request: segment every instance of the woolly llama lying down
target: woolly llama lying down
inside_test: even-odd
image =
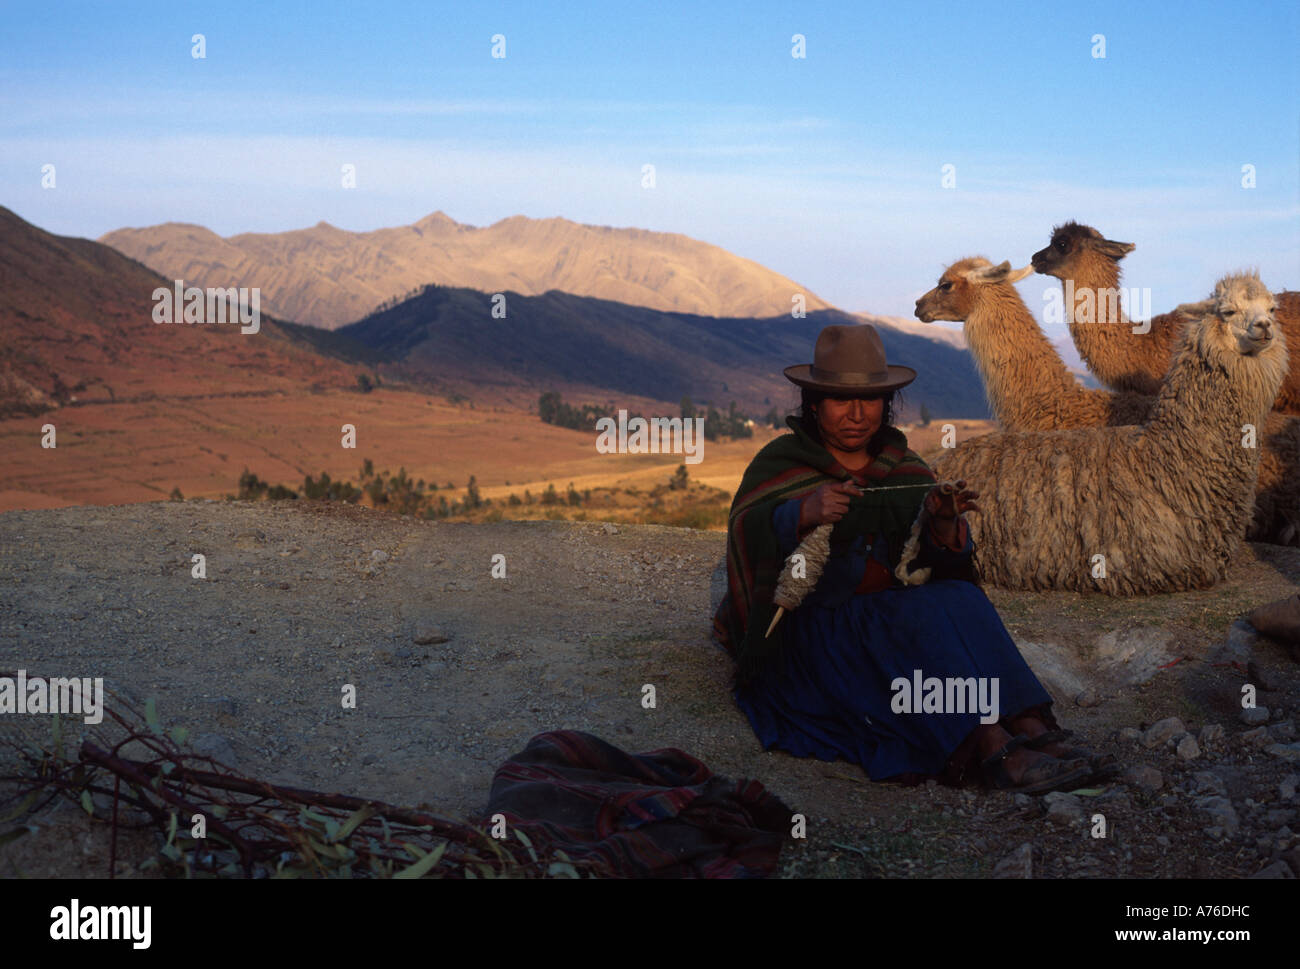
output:
[[[1187,305],[1150,319],[1148,332],[1133,333],[1145,325],[1132,323],[1121,305],[1120,260],[1136,248],[1134,244],[1110,240],[1090,226],[1069,222],[1054,228],[1049,245],[1031,256],[1034,271],[1061,279],[1066,298],[1067,320],[1073,341],[1083,360],[1101,383],[1116,390],[1156,395],[1187,318]],[[1278,305],[1276,318],[1294,354],[1273,409],[1300,416],[1300,292],[1282,291],[1276,294]]]
[[[1004,431],[1035,431],[1146,423],[1158,398],[1148,395],[1080,387],[1012,285],[1032,272],[1031,267],[1013,271],[1007,261],[997,266],[978,256],[953,262],[941,275],[938,285],[917,300],[915,315],[924,322],[939,320],[964,322],[963,333],[982,378],[993,415]],[[1244,536],[1249,540],[1288,545],[1300,545],[1300,419],[1272,411],[1257,432],[1261,456],[1255,492],[1255,512]],[[1211,300],[1182,308],[1203,315],[1211,309]]]
[[[1286,344],[1276,323],[1274,298],[1255,274],[1233,274],[1217,283],[1210,311],[1187,325],[1148,421],[1144,425],[984,435],[964,443],[933,462],[935,473],[943,480],[965,479],[982,494],[983,514],[970,518],[981,575],[994,585],[1012,589],[1096,591],[1120,596],[1205,588],[1222,579],[1251,518],[1260,449],[1243,446],[1243,425],[1262,426],[1288,368]]]

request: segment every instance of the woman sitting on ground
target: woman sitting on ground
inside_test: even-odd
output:
[[[954,493],[944,494],[930,469],[891,423],[894,393],[917,377],[911,368],[887,365],[880,337],[870,325],[826,326],[817,339],[814,364],[786,368],[785,375],[803,390],[801,414],[787,421],[793,433],[771,440],[752,460],[731,507],[728,537],[728,591],[714,619],[715,636],[739,663],[734,695],[764,747],[827,760],[843,757],[860,764],[872,780],[966,782],[981,770],[990,784],[1030,794],[1075,787],[1112,767],[1088,750],[1069,746],[1051,711],[1052,700],[1027,666],[986,596],[974,581],[973,546],[963,512],[978,511],[977,494],[959,482]],[[776,609],[773,598],[784,560],[814,528],[832,522],[830,557],[813,590],[767,634]],[[972,676],[999,709],[990,715],[963,703],[961,711],[923,712],[910,703],[914,680],[970,683]],[[924,505],[929,521],[907,557],[903,549]]]

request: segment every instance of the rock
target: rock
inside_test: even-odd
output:
[[[1201,729],[1198,739],[1201,746],[1204,747],[1210,744],[1221,742],[1225,736],[1225,731],[1223,726],[1219,724],[1206,724]]]
[[[435,626],[426,626],[418,629],[412,637],[413,641],[416,645],[434,645],[448,642],[450,637],[444,633],[441,629]]]
[[[1258,632],[1284,643],[1293,643],[1300,642],[1300,593],[1258,607],[1249,614],[1248,621]]]
[[[1153,749],[1163,745],[1175,736],[1187,732],[1181,720],[1176,717],[1170,717],[1161,720],[1149,727],[1143,735],[1141,741],[1143,745],[1149,749]]]
[[[1175,635],[1161,626],[1139,626],[1108,632],[1096,640],[1091,661],[1097,674],[1105,679],[1126,685],[1139,685],[1153,678],[1161,668],[1179,657]]]
[[[1269,710],[1267,707],[1258,706],[1243,708],[1239,715],[1239,720],[1243,723],[1249,726],[1257,726],[1268,722],[1269,718]]]
[[[1281,743],[1288,743],[1296,740],[1296,729],[1293,721],[1284,721],[1273,724],[1268,727],[1269,734],[1275,740]]]
[[[1293,743],[1291,744],[1272,744],[1265,748],[1266,752],[1273,756],[1278,757],[1290,763],[1300,763],[1300,743]]]
[[[1247,622],[1240,620],[1229,626],[1227,638],[1209,653],[1206,662],[1213,665],[1228,664],[1236,664],[1243,668],[1248,666],[1254,648],[1260,637],[1258,632]]]
[[[1027,842],[1021,845],[997,862],[993,870],[993,877],[1003,879],[1033,879],[1033,845]]]
[[[1300,845],[1286,851],[1281,854],[1281,858],[1291,869],[1296,876],[1300,878]]]
[[[1047,819],[1060,824],[1072,824],[1083,821],[1085,814],[1083,804],[1077,795],[1055,791],[1044,795],[1043,800],[1048,809]]]
[[[1103,696],[1096,690],[1092,688],[1086,688],[1074,697],[1074,701],[1078,706],[1086,708],[1099,706],[1103,701]]]
[[[1200,749],[1195,738],[1188,734],[1186,734],[1177,742],[1176,753],[1181,760],[1188,761],[1192,760],[1200,756]]]
[[[1227,795],[1227,787],[1223,778],[1213,771],[1198,771],[1193,776],[1194,789],[1198,792],[1207,792],[1217,795]]]
[[[379,549],[374,549],[371,554],[371,560],[376,563],[382,563],[388,561],[390,557],[388,553]]]
[[[204,734],[197,737],[192,744],[192,748],[195,753],[212,759],[225,766],[233,769],[237,767],[237,757],[229,741],[217,734]]]
[[[1260,726],[1252,730],[1246,731],[1238,736],[1238,741],[1246,745],[1258,747],[1269,744],[1272,740],[1271,736],[1266,726]]]
[[[1250,877],[1254,879],[1293,879],[1296,877],[1285,861],[1278,860]]]
[[[1077,696],[1088,687],[1087,672],[1081,657],[1069,647],[1055,644],[1016,640],[1016,645],[1022,657],[1048,693],[1054,696]]]
[[[1135,765],[1127,770],[1123,776],[1124,782],[1149,791],[1157,791],[1163,787],[1164,781],[1162,773],[1157,769],[1144,765]]]
[[[1230,800],[1223,796],[1215,795],[1199,798],[1195,802],[1195,806],[1206,813],[1215,826],[1220,827],[1229,835],[1235,835],[1239,829],[1240,822],[1237,813]]]

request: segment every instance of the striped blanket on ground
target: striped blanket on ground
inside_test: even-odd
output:
[[[790,831],[792,811],[755,780],[732,781],[713,774],[703,763],[675,748],[632,755],[590,734],[574,731],[555,731],[534,736],[525,749],[501,766],[494,775],[487,815],[503,814],[511,829],[522,829],[541,855],[561,850],[580,867],[608,877],[673,877],[732,878],[765,877],[774,871],[782,844]]]

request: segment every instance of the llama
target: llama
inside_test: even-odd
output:
[[[1066,319],[1076,348],[1096,378],[1111,389],[1154,395],[1158,392],[1175,345],[1187,322],[1186,309],[1198,316],[1194,308],[1181,307],[1151,319],[1149,332],[1136,333],[1120,302],[1120,262],[1136,245],[1108,240],[1090,226],[1069,222],[1054,228],[1049,245],[1031,256],[1034,271],[1061,279],[1068,304],[1073,293],[1074,306],[1066,305]],[[1291,348],[1300,347],[1300,292],[1284,291],[1277,294],[1279,305],[1277,319]],[[1293,352],[1291,364],[1273,409],[1300,416],[1300,352]]]
[[[994,417],[1005,431],[1049,430],[1136,424],[1146,422],[1157,399],[1153,396],[1084,388],[1077,383],[1039,327],[1012,284],[1030,274],[1031,268],[1011,272],[1009,262],[996,267],[979,256],[955,262],[941,277],[938,285],[916,302],[915,315],[924,322],[939,320],[964,322],[964,335],[981,373]],[[1256,488],[1256,510],[1245,536],[1248,540],[1285,545],[1300,545],[1300,419],[1272,411],[1257,435],[1262,458]],[[1209,300],[1183,308],[1204,315],[1210,308]]]
[[[1243,425],[1262,426],[1288,368],[1285,339],[1275,320],[1275,299],[1254,274],[1227,275],[1216,285],[1213,309],[1189,324],[1145,424],[991,434],[969,440],[932,462],[941,480],[965,479],[981,493],[986,512],[970,521],[981,573],[993,585],[1011,589],[1095,591],[1113,595],[1137,595],[1208,587],[1222,579],[1252,516],[1260,449],[1242,446]],[[985,273],[1009,273],[1009,267],[982,267]]]

